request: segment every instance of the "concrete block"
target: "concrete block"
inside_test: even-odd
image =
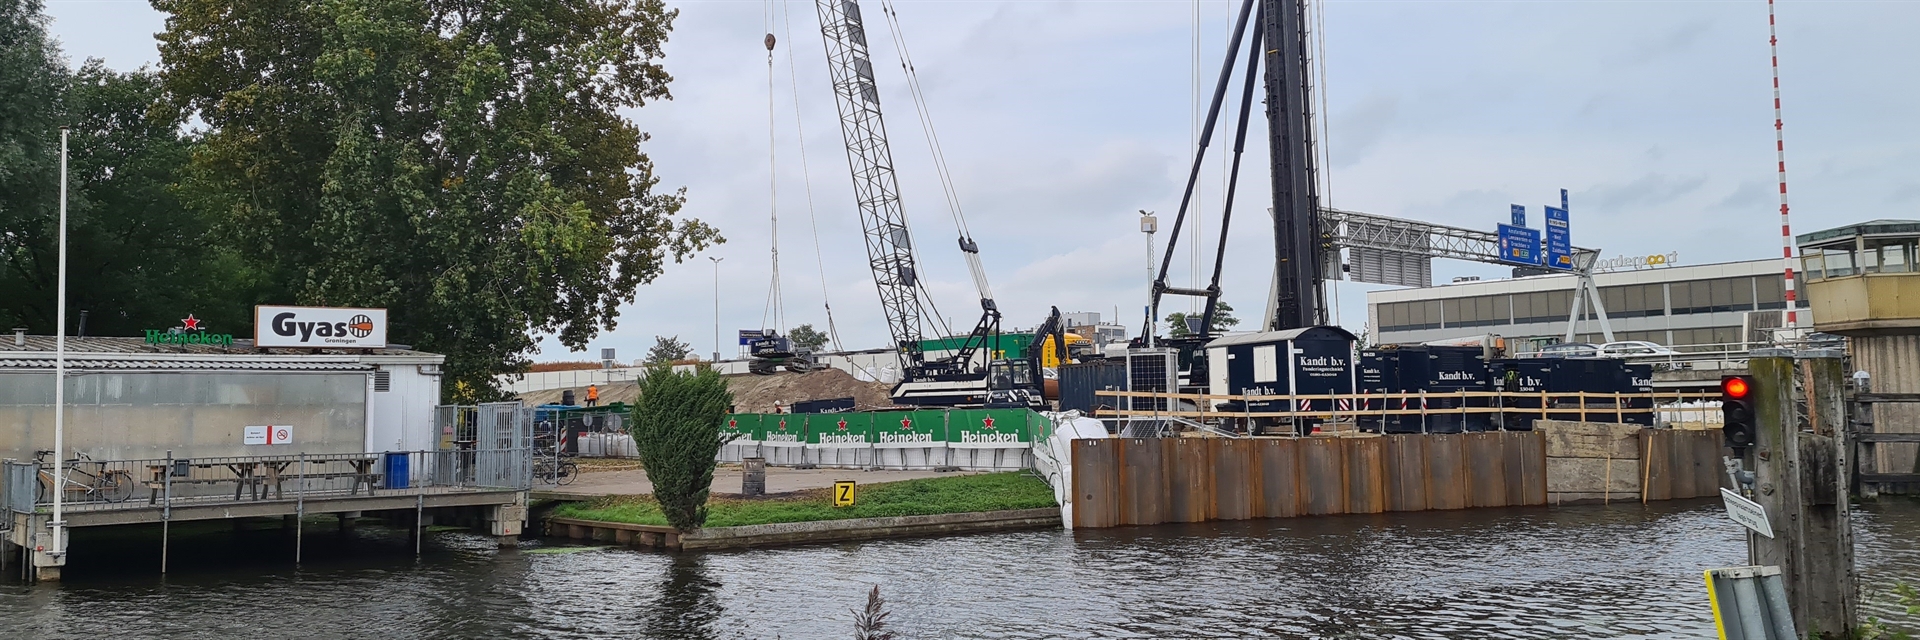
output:
[[[1638,499],[1641,479],[1639,461],[1630,459],[1617,459],[1613,460],[1582,458],[1558,458],[1548,457],[1546,463],[1548,493],[1597,493],[1605,491],[1631,494]]]
[[[1644,427],[1637,425],[1544,420],[1536,422],[1535,428],[1546,438],[1546,457],[1637,459],[1640,457],[1639,433]]]

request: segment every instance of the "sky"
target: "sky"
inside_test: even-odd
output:
[[[1766,3],[1760,0],[1563,1],[1327,0],[1320,4],[1324,72],[1315,87],[1325,130],[1324,205],[1490,231],[1508,218],[1509,203],[1528,205],[1531,225],[1569,189],[1573,244],[1616,256],[1677,252],[1679,265],[1757,259],[1781,255]],[[1138,332],[1150,274],[1137,211],[1155,211],[1163,228],[1154,251],[1164,253],[1194,149],[1197,124],[1221,63],[1237,3],[1217,1],[901,1],[894,5],[966,223],[980,246],[988,279],[1009,329],[1037,325],[1050,309],[1100,312]],[[645,145],[665,188],[686,188],[685,215],[716,225],[729,240],[646,284],[586,353],[570,353],[549,338],[537,360],[593,359],[604,346],[626,361],[641,358],[656,336],[677,336],[702,353],[736,354],[735,330],[779,326],[768,307],[776,215],[784,326],[833,324],[845,349],[887,347],[887,329],[869,273],[813,4],[805,1],[668,1],[679,12],[663,57],[674,97],[625,114],[653,136]],[[1878,218],[1920,218],[1920,86],[1910,81],[1913,61],[1920,60],[1920,1],[1787,1],[1778,4],[1781,80],[1793,224],[1797,234]],[[957,331],[969,329],[980,313],[928,144],[877,0],[863,4],[903,202],[935,305]],[[152,34],[164,29],[164,16],[138,0],[46,0],[52,30],[73,62],[99,57],[118,70],[159,64]],[[1267,161],[1257,109],[1226,251],[1223,296],[1249,324],[1257,323],[1272,272]],[[1217,237],[1229,139],[1216,137],[1205,163],[1195,214],[1207,255],[1196,261],[1191,236],[1179,239],[1170,284],[1203,284]],[[1342,281],[1332,288],[1337,320],[1357,333],[1364,324],[1367,285]],[[1503,276],[1498,266],[1436,260],[1434,278]],[[763,37],[776,34],[771,81]],[[1188,310],[1187,298],[1167,298],[1162,312]]]

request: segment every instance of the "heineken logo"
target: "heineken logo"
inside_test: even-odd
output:
[[[983,421],[983,427],[987,429],[997,429],[994,425],[994,419],[991,417],[984,417],[982,423]]]
[[[787,421],[783,419],[778,421],[778,429],[784,431],[787,427]]]
[[[820,444],[861,444],[867,442],[863,434],[822,434],[820,437]]]
[[[911,431],[913,428],[911,419],[901,419],[901,429]]]
[[[879,443],[884,444],[913,443],[931,443],[934,441],[931,433],[881,433],[879,436]]]
[[[791,434],[768,434],[765,441],[774,442],[798,442],[798,436]]]
[[[961,443],[1015,443],[1019,442],[1017,434],[1009,433],[990,433],[962,432],[961,437]]]
[[[846,420],[842,419],[837,422],[837,426],[838,430],[844,431],[848,429],[848,424]]]
[[[738,424],[736,419],[729,419],[728,424],[729,428],[737,429]]]
[[[204,321],[191,314],[186,318],[181,320],[181,326],[165,330],[149,329],[144,331],[146,345],[183,345],[194,344],[217,345],[225,347],[231,346],[233,339],[232,334],[215,334],[207,333],[202,325]]]

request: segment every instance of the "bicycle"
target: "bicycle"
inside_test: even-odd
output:
[[[125,501],[133,495],[136,483],[132,475],[124,469],[108,469],[105,462],[95,461],[85,453],[75,452],[75,458],[65,462],[66,477],[56,480],[52,472],[43,469],[38,472],[39,478],[38,502],[51,502],[54,488],[58,486],[68,494],[82,493],[87,500],[117,503]],[[53,452],[49,450],[35,451],[35,461],[43,464]],[[86,481],[75,481],[74,475],[82,476]]]
[[[553,459],[543,458],[536,461],[533,471],[534,476],[547,483],[564,486],[572,483],[580,474],[578,466],[570,460],[562,459],[556,461]]]

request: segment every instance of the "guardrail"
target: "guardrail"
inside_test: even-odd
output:
[[[1178,401],[1188,401],[1193,408],[1149,410],[1102,409],[1097,418],[1179,418],[1189,420],[1232,420],[1305,418],[1332,421],[1399,416],[1500,415],[1570,420],[1627,422],[1627,417],[1653,414],[1653,422],[1675,426],[1716,425],[1721,422],[1718,392],[1597,393],[1593,392],[1436,392],[1273,395],[1220,395],[1098,390],[1095,396],[1171,400],[1167,403],[1146,403],[1152,405],[1179,407]],[[1214,408],[1221,403],[1237,403],[1241,410],[1227,411]],[[1252,410],[1252,406],[1269,405],[1266,410]],[[1293,409],[1273,411],[1272,405]]]
[[[67,509],[82,511],[269,500],[298,500],[326,497],[390,495],[468,490],[525,490],[532,487],[532,449],[524,447],[515,449],[418,451],[404,452],[104,460],[76,459],[63,464],[62,478],[56,480],[50,465],[7,461],[4,474],[6,509],[27,512],[49,508],[58,490]]]

